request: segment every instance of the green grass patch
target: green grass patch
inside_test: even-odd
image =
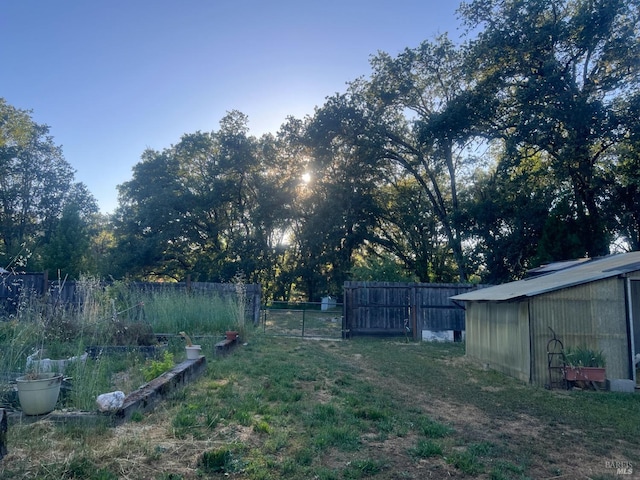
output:
[[[468,475],[477,475],[484,472],[484,466],[477,456],[468,451],[455,451],[448,455],[446,459],[448,463],[452,465],[462,472]]]
[[[388,464],[383,460],[375,459],[364,459],[362,460],[355,460],[349,463],[347,467],[343,472],[343,478],[348,479],[356,479],[367,478],[375,476],[383,471]]]
[[[423,458],[427,458],[435,456],[442,456],[443,450],[441,443],[432,440],[428,440],[420,439],[416,445],[409,450],[410,455],[414,457]]]
[[[231,450],[224,448],[208,451],[207,451],[202,454],[198,462],[198,465],[201,471],[206,474],[221,473],[232,473],[236,468]]]
[[[447,470],[464,478],[520,479],[553,477],[571,468],[551,461],[560,444],[568,442],[585,452],[595,452],[599,459],[615,456],[636,463],[640,440],[630,432],[640,423],[640,396],[597,392],[560,392],[543,390],[491,372],[486,372],[465,361],[463,345],[402,344],[394,340],[367,339],[344,342],[323,342],[267,336],[254,332],[248,345],[237,348],[231,355],[209,359],[204,377],[169,396],[156,411],[138,419],[123,438],[113,438],[113,429],[71,428],[47,424],[13,425],[8,434],[11,447],[28,453],[29,462],[0,462],[0,478],[37,478],[43,464],[61,478],[69,463],[52,464],[47,459],[53,447],[64,458],[79,458],[108,476],[113,471],[126,478],[148,478],[149,465],[153,465],[155,479],[179,475],[185,478],[218,478],[226,475],[243,480],[291,478],[337,480],[356,478],[445,478]],[[95,443],[117,445],[107,453]],[[535,442],[526,432],[529,427],[536,430]],[[133,461],[113,463],[122,458],[135,458],[142,466]],[[155,428],[151,441],[146,434],[148,428]],[[598,462],[589,467],[598,470]]]

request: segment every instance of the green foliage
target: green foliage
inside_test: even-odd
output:
[[[143,369],[143,373],[144,379],[148,382],[166,372],[170,370],[174,367],[174,356],[171,352],[165,351],[163,354],[163,360],[152,360],[145,365]]]
[[[133,170],[133,179],[118,187],[123,204],[117,215],[119,263],[121,270],[142,278],[149,276],[182,279],[188,274],[196,281],[230,281],[237,271],[246,271],[252,281],[261,272],[273,273],[277,245],[270,244],[271,239],[279,237],[285,228],[294,185],[289,184],[277,175],[265,174],[277,170],[278,154],[271,137],[259,140],[248,135],[247,116],[234,110],[222,119],[218,132],[185,134],[178,144],[162,151],[147,150]]]
[[[570,347],[567,348],[564,353],[565,360],[568,365],[576,367],[606,367],[606,360],[603,352],[588,348],[585,346],[579,346],[574,348]]]
[[[8,105],[5,99],[0,98],[0,166],[0,182],[3,186],[0,207],[2,218],[0,222],[0,239],[5,251],[0,252],[8,260],[0,264],[7,265],[22,252],[29,251],[27,264],[22,266],[30,272],[42,268],[44,251],[58,228],[63,211],[66,206],[75,204],[81,206],[82,215],[88,218],[98,210],[95,200],[87,191],[84,185],[73,183],[73,169],[64,159],[61,148],[55,145],[49,133],[49,127],[37,124],[32,120],[30,111],[20,110]],[[79,243],[87,239],[87,233],[76,229]]]
[[[84,301],[78,308],[51,305],[44,297],[26,292],[19,297],[12,320],[0,319],[0,371],[5,372],[0,380],[0,402],[10,402],[14,395],[7,381],[24,372],[27,356],[37,351],[43,351],[43,358],[59,359],[80,358],[89,349],[93,355],[85,360],[69,363],[64,374],[71,378],[71,389],[60,396],[62,407],[91,411],[95,410],[95,397],[102,393],[119,390],[129,393],[147,381],[172,368],[177,355],[184,355],[184,344],[177,338],[172,338],[163,357],[144,364],[144,358],[135,350],[139,345],[157,345],[155,332],[177,332],[181,329],[198,332],[208,336],[202,342],[204,348],[212,349],[217,337],[233,324],[234,315],[226,301],[202,294],[189,294],[169,290],[146,295],[124,282],[114,282],[105,289],[97,279],[83,276],[77,284],[78,293]],[[101,354],[100,346],[115,346],[122,348],[130,347],[130,353],[125,350],[119,355]],[[219,322],[209,321],[213,316]],[[153,324],[146,318],[154,318]]]
[[[49,241],[43,250],[42,268],[52,272],[57,272],[62,278],[79,279],[82,274],[90,273],[95,268],[92,268],[89,247],[90,247],[89,226],[87,219],[82,219],[82,208],[75,204],[68,204],[64,208],[60,219],[56,228],[53,232]]]
[[[104,480],[118,480],[118,475],[107,470],[98,467],[89,459],[85,457],[73,457],[64,472],[62,478],[69,479]]]
[[[130,421],[138,423],[142,421],[144,418],[143,414],[142,413],[138,411],[134,411],[131,415],[130,417]]]
[[[272,432],[272,428],[267,421],[263,420],[259,420],[259,421],[255,423],[253,427],[254,431],[255,431],[259,433],[269,434]]]
[[[104,277],[172,280],[229,281],[240,271],[250,283],[261,282],[265,299],[305,298],[313,301],[327,294],[337,295],[348,278],[442,282],[476,280],[499,282],[522,277],[526,270],[542,262],[608,254],[612,245],[634,251],[640,247],[639,182],[640,119],[638,21],[637,1],[592,2],[581,0],[475,0],[463,3],[459,13],[472,38],[460,45],[443,35],[407,48],[395,56],[382,52],[371,58],[371,76],[351,82],[345,94],[333,95],[305,120],[288,119],[276,135],[250,136],[247,116],[234,110],[221,119],[218,131],[188,133],[168,149],[144,151],[131,179],[119,186],[120,207],[110,219],[96,215],[95,201],[83,185],[74,183],[72,170],[50,138],[48,127],[34,123],[30,113],[0,102],[0,181],[2,185],[0,239],[4,263],[32,269],[46,268],[74,278],[83,271],[99,271]]]
[[[376,281],[399,282],[412,282],[417,281],[417,278],[409,273],[403,265],[391,256],[386,254],[365,254],[359,255],[354,255],[354,259],[353,266],[350,271],[350,280],[355,281]]]
[[[584,252],[593,257],[609,253],[611,227],[602,206],[606,200],[606,192],[616,181],[608,172],[612,163],[606,152],[625,136],[620,133],[633,131],[635,123],[624,112],[636,102],[634,91],[640,79],[639,50],[635,29],[638,24],[637,5],[634,1],[596,2],[564,0],[556,2],[533,0],[528,2],[489,0],[476,0],[463,4],[461,12],[467,26],[480,32],[469,53],[469,57],[477,67],[472,73],[480,80],[476,89],[480,98],[490,98],[493,103],[493,113],[486,119],[495,121],[493,136],[503,143],[505,156],[516,164],[527,159],[533,151],[547,159],[556,190],[556,201],[569,197],[570,215],[580,234],[571,240],[580,242],[556,253]]]
[[[100,394],[111,391],[118,390],[128,393],[139,387],[144,381],[142,371],[143,359],[139,354],[130,353],[125,355],[113,356],[100,356],[95,359],[89,358],[85,361],[72,363],[64,373],[70,378],[71,389],[61,401],[64,407],[87,411],[94,411],[96,407],[96,397]]]

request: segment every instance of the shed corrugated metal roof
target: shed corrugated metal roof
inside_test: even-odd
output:
[[[640,252],[632,252],[623,254],[613,255],[579,263],[575,266],[551,273],[492,287],[484,288],[451,297],[452,300],[467,301],[507,301],[525,297],[530,297],[542,294],[631,272],[640,269]]]

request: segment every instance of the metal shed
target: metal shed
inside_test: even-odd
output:
[[[477,290],[453,296],[452,301],[464,303],[466,324],[466,351],[467,355],[497,370],[525,381],[540,385],[548,383],[547,343],[552,336],[551,327],[566,346],[586,346],[603,352],[606,358],[606,374],[608,379],[636,379],[634,357],[640,350],[640,251],[567,264],[566,268],[555,271],[551,269],[534,277],[497,286]]]

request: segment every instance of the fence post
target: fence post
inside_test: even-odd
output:
[[[263,333],[266,333],[267,313],[267,305],[265,302],[263,317]]]
[[[413,334],[413,340],[417,340],[420,338],[417,331],[418,325],[417,319],[418,315],[417,294],[415,284],[411,288],[411,294],[410,292],[411,300],[410,299],[411,307],[411,319]]]
[[[252,288],[253,293],[252,297],[253,307],[253,322],[255,326],[259,325],[260,319],[260,315],[261,307],[260,309],[262,299],[261,296],[261,288],[260,284],[255,284]]]
[[[0,461],[8,452],[6,444],[7,432],[8,427],[7,426],[7,417],[5,409],[0,409]]]
[[[43,279],[41,295],[45,296],[49,291],[48,270],[44,270],[43,273]]]

